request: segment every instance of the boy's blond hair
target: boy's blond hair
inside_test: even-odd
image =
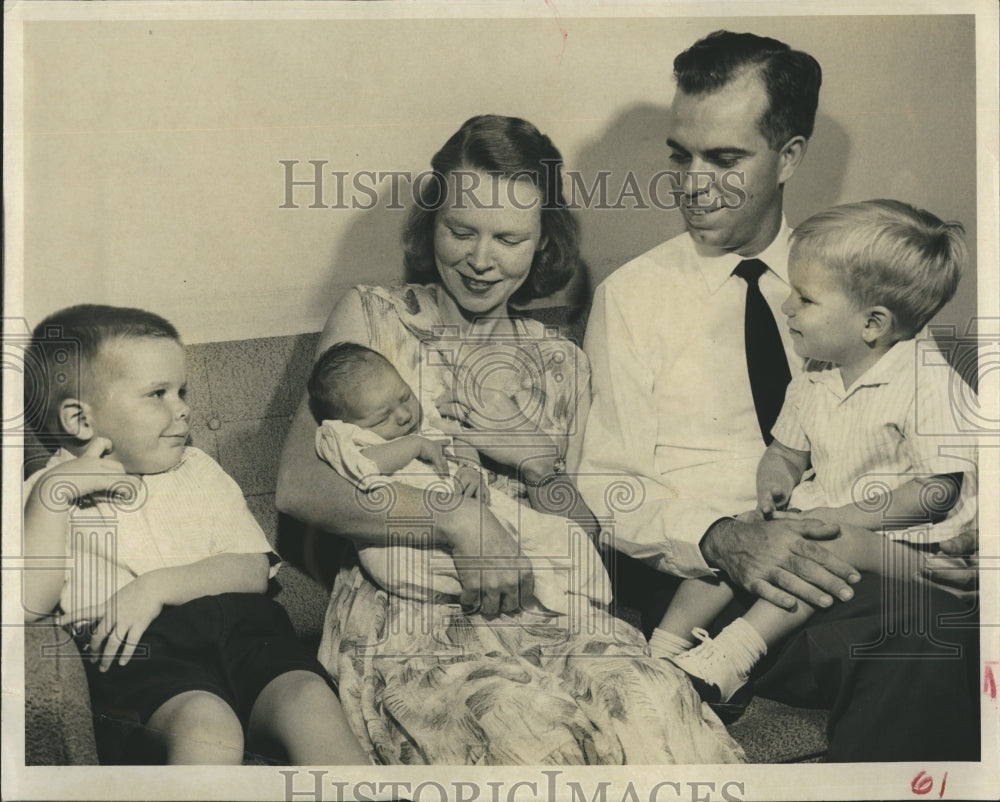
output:
[[[886,306],[894,315],[893,336],[897,339],[909,339],[915,336],[954,295],[967,259],[967,249],[963,238],[964,228],[958,222],[944,222],[929,212],[899,201],[882,199],[839,205],[812,216],[793,230],[790,260],[815,261],[843,276],[845,288],[859,307]]]

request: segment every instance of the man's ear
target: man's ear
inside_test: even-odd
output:
[[[865,326],[862,332],[862,337],[866,343],[870,344],[887,337],[892,333],[894,326],[894,317],[891,311],[884,306],[874,306],[865,311]]]
[[[61,430],[66,434],[82,441],[88,441],[95,435],[88,417],[89,410],[87,404],[76,398],[67,398],[60,403],[58,411],[58,419]]]
[[[802,136],[795,136],[788,141],[781,149],[779,153],[780,162],[779,179],[779,184],[784,184],[791,178],[804,156],[808,145],[808,140]]]

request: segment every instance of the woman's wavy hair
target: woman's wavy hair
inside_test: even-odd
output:
[[[578,224],[568,208],[563,195],[562,156],[550,140],[528,121],[518,118],[493,115],[480,115],[467,120],[434,156],[431,162],[432,172],[422,184],[418,200],[411,209],[403,233],[404,263],[410,280],[425,281],[437,274],[434,250],[434,231],[437,213],[445,203],[449,174],[463,170],[480,172],[508,179],[529,179],[541,194],[541,228],[544,244],[536,253],[527,279],[511,300],[520,303],[547,296],[566,286],[580,263]]]

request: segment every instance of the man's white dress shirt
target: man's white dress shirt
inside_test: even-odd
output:
[[[755,412],[747,370],[744,343],[744,314],[748,283],[731,273],[744,257],[699,246],[685,232],[620,267],[596,289],[584,347],[591,361],[593,399],[586,430],[578,483],[585,500],[601,521],[605,542],[659,570],[681,576],[700,576],[711,572],[697,545],[708,527],[719,518],[756,507],[755,468],[765,448]],[[757,257],[770,267],[758,283],[777,320],[793,377],[801,372],[802,361],[794,352],[780,307],[788,295],[787,268],[790,229],[784,220],[774,241]]]

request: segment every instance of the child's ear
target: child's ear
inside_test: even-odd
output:
[[[88,418],[88,406],[80,400],[75,398],[67,398],[60,403],[58,411],[58,419],[61,430],[66,434],[82,441],[89,441],[95,434]]]
[[[866,320],[862,335],[863,340],[870,344],[888,337],[892,332],[894,324],[894,317],[891,311],[883,306],[874,306],[866,311]]]

